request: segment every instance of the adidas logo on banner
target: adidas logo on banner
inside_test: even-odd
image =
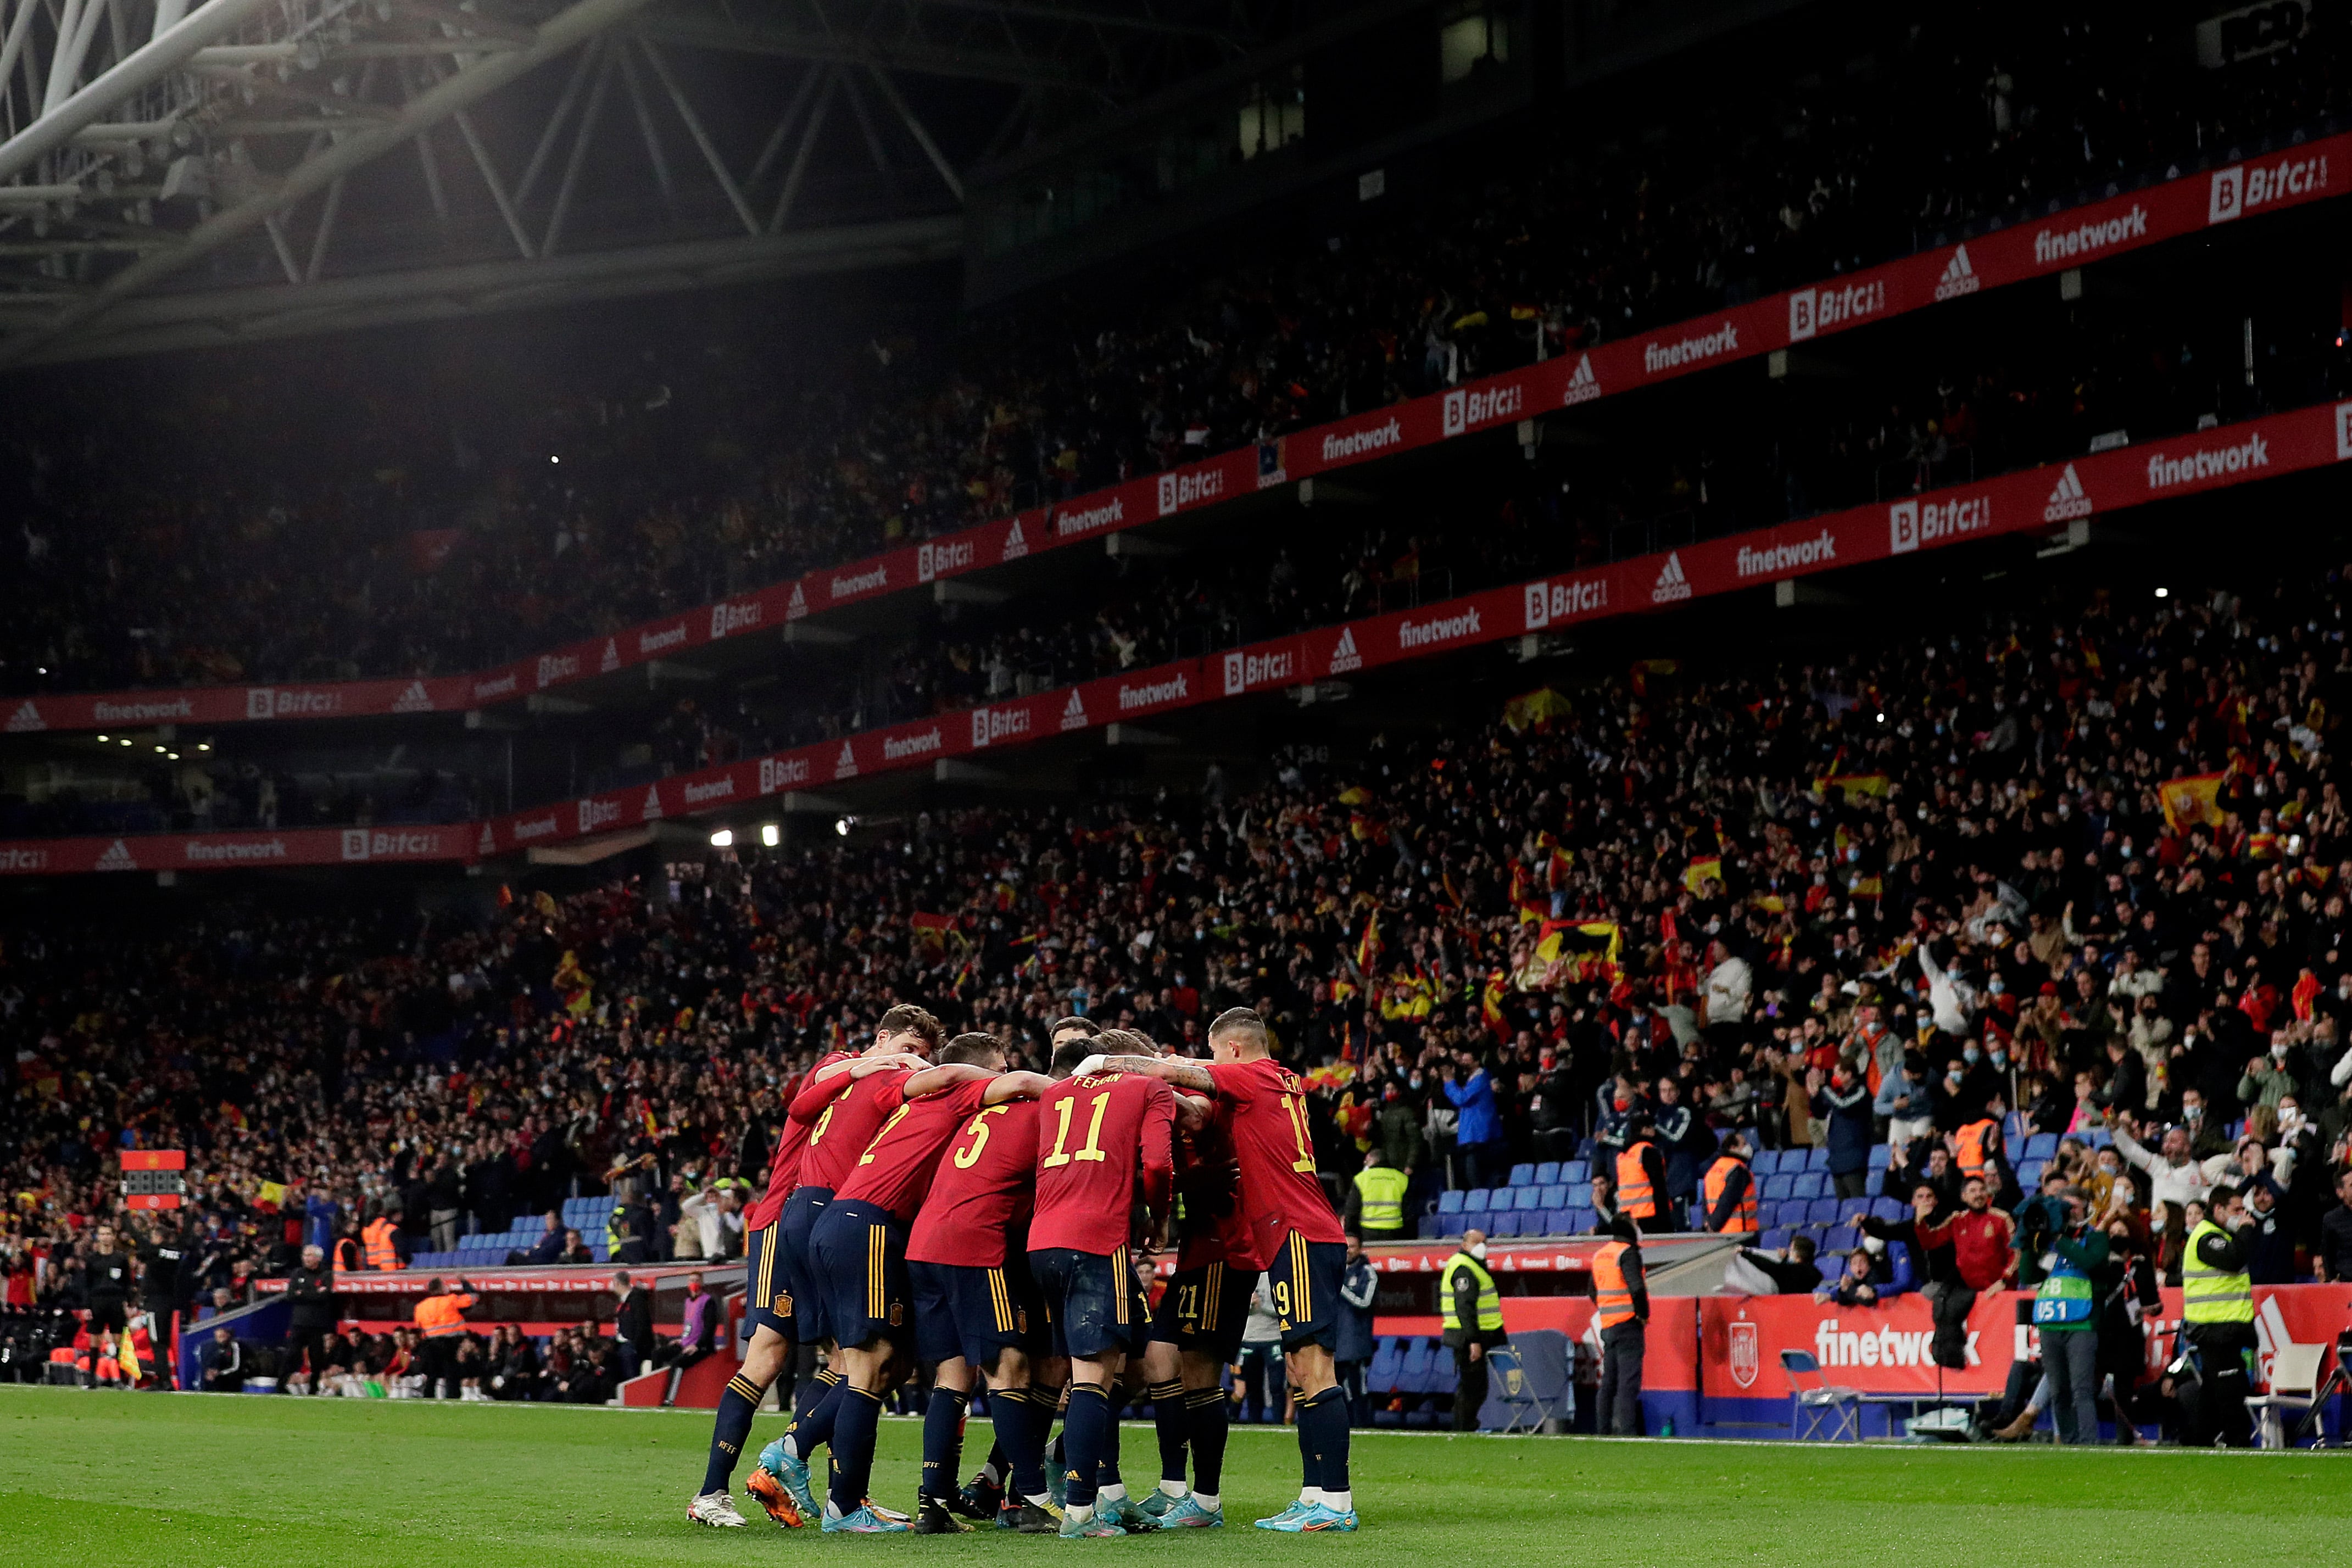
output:
[[[1980,286],[1980,279],[1973,271],[1965,245],[1958,247],[1953,257],[1942,274],[1934,290],[1934,298],[1940,301],[1977,292]]]
[[[620,667],[620,660],[615,641],[609,637],[600,663],[600,673],[610,673]]]
[[[433,711],[434,706],[429,695],[421,681],[413,681],[399,695],[392,706],[392,712],[404,714]]]
[[[1000,560],[1008,561],[1025,557],[1029,550],[1021,521],[1016,517],[1004,540]]]
[[[657,786],[650,786],[642,809],[642,820],[652,821],[660,819],[664,814]]]
[[[837,758],[834,776],[836,780],[856,777],[858,769],[851,743],[845,741]]]
[[[807,606],[802,584],[795,580],[785,611],[785,615],[788,620],[804,617],[808,612]]]
[[[1671,551],[1653,588],[1652,597],[1654,603],[1664,603],[1691,599],[1692,595],[1691,586],[1679,562],[1678,554]]]
[[[136,860],[127,847],[123,840],[117,838],[96,861],[93,869],[100,872],[131,871],[139,869]]]
[[[1567,384],[1562,398],[1563,406],[1572,405],[1599,399],[1603,393],[1591,364],[1590,355],[1580,356],[1579,364]]]
[[[495,852],[496,845],[495,835],[491,825],[486,822],[482,826],[478,841],[478,853],[488,854]]]
[[[1341,634],[1332,652],[1329,667],[1330,674],[1338,674],[1361,668],[1361,660],[1351,629],[1343,627]]]
[[[1073,688],[1061,717],[1060,729],[1066,732],[1086,727],[1090,722],[1078,689]]]
[[[2079,478],[2074,465],[2067,463],[2043,509],[2045,521],[2059,522],[2090,516],[2095,508]]]
[[[24,733],[44,730],[47,727],[34,701],[28,698],[11,715],[5,727],[6,733]]]

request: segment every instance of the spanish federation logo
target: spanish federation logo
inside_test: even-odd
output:
[[[6,733],[25,733],[44,730],[47,727],[34,700],[26,699],[9,717],[5,727]]]
[[[2050,496],[2044,510],[2044,521],[2056,522],[2088,517],[2095,510],[2072,462],[2066,464],[2058,481]]]
[[[1651,595],[1654,603],[1665,603],[1692,598],[1692,588],[1680,564],[1677,552],[1670,552],[1657,578]]]
[[[836,759],[834,778],[838,780],[856,776],[858,769],[852,744],[845,740]]]
[[[1600,399],[1603,392],[1591,363],[1590,354],[1581,356],[1564,390],[1562,400],[1563,407]]]
[[[1343,627],[1340,637],[1333,649],[1329,667],[1329,674],[1338,674],[1361,668],[1361,658],[1350,628]]]
[[[139,869],[138,862],[122,840],[118,838],[102,852],[94,864],[94,870],[101,872],[133,871]]]
[[[1758,1376],[1760,1362],[1758,1324],[1742,1319],[1728,1325],[1727,1343],[1729,1368],[1735,1382],[1742,1388],[1752,1387]]]
[[[1941,276],[1934,290],[1934,298],[1940,301],[1977,292],[1980,286],[1980,279],[1973,271],[1966,247],[1963,244],[1957,248],[1954,256]]]
[[[1087,727],[1089,721],[1079,690],[1073,686],[1060,719],[1060,730],[1066,732]]]

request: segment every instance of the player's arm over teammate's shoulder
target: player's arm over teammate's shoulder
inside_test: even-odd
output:
[[[1131,1055],[1090,1056],[1077,1068],[1080,1077],[1108,1072],[1129,1073],[1155,1078],[1170,1085],[1203,1094],[1214,1094],[1216,1085],[1204,1062],[1179,1058],[1162,1058]]]
[[[986,1083],[979,1103],[983,1106],[998,1105],[1013,1099],[1037,1096],[1052,1086],[1052,1079],[1029,1071],[995,1071],[973,1062],[954,1062],[923,1067],[906,1081],[900,1089],[904,1098],[909,1101],[929,1098],[967,1083]]]

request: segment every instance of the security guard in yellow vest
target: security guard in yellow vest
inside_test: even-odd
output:
[[[2198,1352],[2200,1374],[2193,1394],[2182,1387],[2189,1442],[2208,1447],[2218,1437],[2229,1446],[2244,1448],[2252,1442],[2251,1419],[2244,1404],[2257,1344],[2248,1259],[2255,1231],[2239,1189],[2222,1185],[2208,1195],[2205,1216],[2195,1214],[2182,1260],[2183,1318],[2189,1340]]]
[[[1357,1174],[1342,1216],[1342,1228],[1360,1237],[1365,1244],[1402,1239],[1406,1229],[1405,1204],[1408,1186],[1406,1173],[1386,1165],[1382,1152],[1377,1147],[1366,1153],[1363,1168]]]
[[[1636,1224],[1630,1216],[1621,1215],[1599,1233],[1610,1238],[1591,1260],[1596,1312],[1602,1345],[1602,1370],[1595,1427],[1597,1435],[1643,1436],[1642,1386],[1649,1302]]]
[[[399,1251],[398,1238],[404,1209],[395,1203],[363,1228],[362,1233],[366,1268],[374,1270],[397,1270],[404,1266]]]
[[[1487,1392],[1488,1377],[1486,1352],[1507,1343],[1496,1281],[1484,1265],[1487,1243],[1484,1232],[1473,1228],[1464,1234],[1461,1249],[1446,1261],[1441,1272],[1438,1293],[1444,1342],[1454,1350],[1457,1376],[1454,1416],[1454,1430],[1474,1431]]]

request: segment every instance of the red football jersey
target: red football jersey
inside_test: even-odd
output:
[[[797,1180],[801,1155],[811,1124],[796,1121],[787,1113],[771,1164],[767,1190],[745,1215],[746,1230],[758,1230],[774,1223]],[[837,1051],[823,1055],[811,1071],[812,1074],[854,1053]]]
[[[1029,1235],[1030,1250],[1061,1247],[1108,1257],[1129,1243],[1131,1214],[1139,1194],[1154,1218],[1166,1212],[1172,1174],[1171,1131],[1175,1111],[1173,1090],[1156,1078],[1108,1072],[1064,1080],[1040,1099],[1034,1156],[1037,1169],[1036,1207]]]
[[[1026,1251],[1024,1236],[1034,1198],[1038,1102],[1020,1099],[976,1111],[956,1133],[948,1153],[937,1164],[932,1182],[909,1230],[908,1260],[985,1268],[1002,1267],[1011,1247]]]
[[[962,1128],[965,1117],[980,1109],[988,1081],[961,1082],[940,1092],[910,1100],[902,1097],[836,1191],[835,1199],[866,1201],[888,1209],[902,1225],[911,1222],[933,1180],[942,1152]]]
[[[1221,1110],[1229,1108],[1227,1123],[1241,1168],[1241,1203],[1249,1218],[1261,1260],[1273,1258],[1286,1233],[1295,1229],[1310,1242],[1343,1242],[1346,1237],[1317,1176],[1302,1080],[1270,1058],[1246,1062],[1204,1064],[1215,1085]]]
[[[912,1070],[895,1067],[860,1078],[845,1073],[827,1084],[813,1086],[795,1102],[795,1115],[803,1114],[813,1102],[818,1105],[801,1155],[800,1185],[837,1190],[887,1115],[903,1102],[898,1089]],[[824,1098],[826,1090],[835,1090],[829,1100]]]
[[[1187,1173],[1181,1180],[1189,1207],[1204,1186],[1203,1200],[1219,1197],[1225,1206],[1221,1212],[1190,1219],[1181,1231],[1177,1269],[1188,1271],[1223,1261],[1243,1270],[1263,1269],[1265,1260],[1259,1256],[1248,1214],[1239,1191],[1215,1192],[1233,1178],[1235,1157],[1228,1125],[1230,1109],[1220,1103],[1215,1115],[1206,1126],[1177,1139],[1177,1166]]]

